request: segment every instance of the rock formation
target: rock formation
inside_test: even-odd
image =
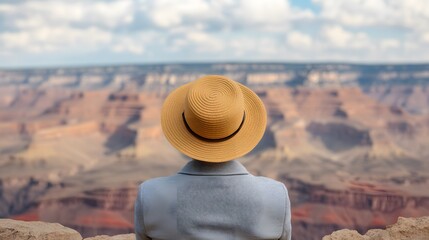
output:
[[[29,222],[19,221],[7,219],[0,219],[0,239],[5,240],[57,240],[82,240],[81,236],[77,231],[63,226],[57,223],[33,222]]]
[[[323,237],[323,240],[403,240],[407,239],[418,240],[424,240],[429,239],[429,217],[413,218],[407,218],[399,217],[397,222],[395,224],[387,226],[385,230],[379,229],[371,229],[362,235],[355,230],[351,230],[345,229],[336,231]],[[81,236],[77,231],[63,226],[57,223],[35,222],[19,221],[8,219],[0,219],[0,238],[3,240],[82,240]],[[105,235],[96,236],[83,239],[84,240],[134,240],[136,235],[132,234],[124,234],[111,236]],[[291,239],[300,239],[299,236],[293,235]]]
[[[83,239],[81,235],[77,231],[70,228],[65,227],[60,224],[56,223],[52,223],[33,221],[34,222],[11,220],[13,219],[0,219],[0,239],[5,240],[135,240],[135,234],[124,234],[112,236],[102,235]]]
[[[347,229],[336,231],[329,235],[323,237],[323,240],[402,240],[406,239],[419,240],[424,240],[429,239],[429,217],[415,218],[405,218],[399,217],[397,223],[387,226],[386,230],[378,229],[374,229],[370,230],[363,235],[354,230],[347,230]]]

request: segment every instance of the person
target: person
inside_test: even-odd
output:
[[[169,94],[164,102],[161,113],[161,124],[163,132],[169,142],[178,150],[192,159],[175,175],[147,180],[140,185],[135,203],[135,231],[137,240],[150,239],[208,239],[222,240],[227,239],[291,239],[291,219],[290,202],[287,189],[283,183],[271,179],[250,174],[242,164],[235,159],[244,155],[253,149],[261,139],[265,131],[267,118],[265,107],[257,95],[247,87],[224,76],[208,75],[179,87]]]

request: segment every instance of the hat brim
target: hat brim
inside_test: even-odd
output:
[[[168,141],[178,150],[184,154],[194,159],[209,162],[223,162],[235,159],[240,157],[251,151],[259,142],[263,136],[266,126],[267,116],[265,108],[259,97],[251,90],[242,84],[238,83],[242,91],[244,99],[244,103],[245,119],[239,131],[227,139],[222,141],[208,141],[197,137],[188,130],[182,116],[184,110],[184,106],[188,90],[192,83],[188,83],[178,88],[171,92],[164,102],[161,113],[161,121],[162,129]]]

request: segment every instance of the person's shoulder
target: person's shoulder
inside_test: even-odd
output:
[[[284,184],[282,182],[275,180],[274,179],[262,176],[254,176],[256,180],[263,183],[268,184],[279,186],[284,186]]]
[[[271,209],[275,209],[276,215],[278,213],[280,217],[284,216],[286,213],[287,205],[289,201],[288,196],[288,192],[286,186],[282,182],[266,177],[258,176],[254,177],[255,182],[254,182],[259,196],[265,207]]]
[[[175,182],[176,175],[174,175],[170,176],[158,177],[156,178],[148,179],[142,182],[139,186],[139,190],[144,191],[142,190],[148,189],[159,188],[165,185],[170,185],[170,184]]]
[[[274,188],[283,192],[283,191],[287,193],[288,191],[284,183],[281,182],[267,177],[261,176],[254,176],[255,180],[260,184],[269,189],[273,189]]]

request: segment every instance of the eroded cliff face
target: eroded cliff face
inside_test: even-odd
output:
[[[15,119],[22,128],[18,131],[12,131],[7,128],[1,129],[0,150],[0,217],[12,216],[16,219],[29,220],[43,220],[61,223],[79,230],[85,236],[93,236],[99,234],[115,234],[132,231],[133,222],[132,215],[137,185],[146,179],[174,173],[182,165],[186,162],[184,157],[168,146],[166,140],[162,139],[158,116],[162,98],[150,93],[144,94],[111,93],[102,91],[90,92],[73,92],[63,91],[62,98],[54,98],[50,104],[42,98],[51,94],[29,94],[39,97],[28,100],[30,96],[19,95],[8,108],[0,110],[7,113],[11,108],[19,118]],[[34,109],[32,114],[26,112],[32,105],[41,107]]]
[[[310,184],[285,177],[283,180],[290,188],[292,201],[295,205],[292,210],[293,232],[294,236],[301,236],[296,239],[320,239],[321,235],[328,234],[335,230],[344,228],[353,229],[363,233],[372,228],[383,228],[387,225],[394,223],[398,216],[406,216],[411,217],[429,215],[429,198],[426,196],[418,196],[406,195],[398,189],[394,189],[389,186],[377,185],[375,184],[352,182],[349,188],[344,190],[336,189],[328,189],[323,186]]]
[[[52,186],[51,182],[41,181],[37,180],[31,177],[26,178],[16,178],[0,179],[0,216],[9,216],[17,212],[24,212],[34,206],[40,197],[45,195]]]
[[[269,132],[272,136],[271,146],[261,152],[256,152],[253,158],[246,159],[245,164],[254,174],[267,176],[280,180],[289,188],[293,207],[292,212],[293,230],[298,239],[318,239],[336,229],[349,228],[364,232],[369,229],[394,223],[398,216],[416,217],[429,214],[427,187],[429,183],[428,175],[420,170],[427,167],[426,159],[429,153],[425,150],[428,133],[427,116],[411,114],[404,110],[379,103],[366,95],[358,88],[317,90],[303,89],[279,89],[258,92],[263,98],[270,116]]]
[[[417,114],[425,114],[429,113],[429,86],[425,85],[416,85],[410,84],[398,86],[393,85],[393,86],[385,84],[387,85],[367,87],[364,90],[367,94],[382,102],[404,109],[412,113]]]
[[[136,188],[131,186],[128,187],[124,186],[122,188],[102,189],[81,192],[78,196],[72,196],[62,197],[58,199],[53,199],[49,198],[40,202],[35,210],[42,220],[52,222],[61,219],[61,223],[78,231],[85,237],[103,234],[110,235],[132,232],[134,231],[133,218],[134,201],[135,201],[137,192]]]

